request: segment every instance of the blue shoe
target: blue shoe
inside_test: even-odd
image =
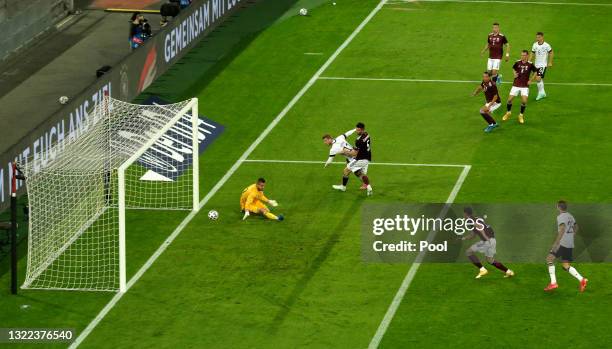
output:
[[[501,84],[502,82],[502,74],[498,74],[496,84]]]
[[[492,126],[492,129],[499,127],[499,124],[496,123],[490,126]]]
[[[278,221],[283,221],[284,220],[284,216],[282,215],[278,215]]]
[[[490,133],[493,129],[497,127],[497,124],[493,124],[491,125],[490,125],[486,128],[484,130],[485,133]]]

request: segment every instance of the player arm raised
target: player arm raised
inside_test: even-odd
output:
[[[345,139],[349,137],[351,135],[356,131],[356,129],[352,129],[347,131],[342,135],[346,138]]]
[[[559,225],[558,230],[558,234],[551,248],[551,253],[557,251],[559,247],[561,239],[566,230],[566,227],[564,223],[563,223]]]

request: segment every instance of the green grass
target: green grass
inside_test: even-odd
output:
[[[363,203],[446,202],[462,168],[370,166],[375,195],[367,199],[352,177],[346,193],[333,192],[330,185],[340,181],[340,166],[324,167],[320,164],[244,163],[83,343],[82,347],[253,348],[281,347],[356,348],[367,347],[410,265],[364,263],[361,258],[360,216]],[[478,113],[483,97],[469,97],[475,84],[384,81],[318,80],[248,158],[252,159],[325,160],[327,150],[320,140],[322,133],[338,134],[364,120],[372,137],[375,162],[471,164],[472,168],[455,201],[462,203],[552,203],[560,198],[583,203],[606,203],[612,186],[607,174],[612,143],[608,129],[609,101],[612,97],[612,87],[547,85],[548,99],[536,103],[531,95],[522,127],[514,118],[489,135],[481,132],[485,125]],[[612,7],[423,2],[387,4],[322,75],[342,77],[478,80],[487,60],[478,55],[492,21],[499,21],[511,44],[514,59],[520,48],[530,47],[535,31],[543,30],[556,53],[555,65],[547,74],[546,82],[611,82],[607,43]],[[518,276],[509,280],[494,272],[482,280],[473,280],[475,268],[467,263],[447,264],[422,264],[381,343],[381,347],[471,347],[536,348],[558,345],[589,348],[606,347],[612,340],[606,324],[612,308],[608,264],[579,264],[578,269],[592,280],[588,292],[578,295],[576,281],[557,268],[561,288],[552,295],[541,292],[548,280],[544,264],[512,264]],[[311,10],[308,17],[286,16],[249,34],[216,63],[223,68],[199,71],[198,59],[208,49],[202,44],[148,91],[170,99],[197,95],[202,114],[226,126],[223,135],[201,155],[201,194],[209,191],[298,91],[375,6],[375,0],[340,0],[336,6],[324,2]],[[113,295],[108,293],[23,291],[15,298],[4,291],[0,299],[1,327],[73,327],[81,331]],[[183,212],[137,212],[128,214],[128,275],[132,276],[185,216]],[[239,192],[261,175],[268,179],[267,195],[281,203],[277,210],[288,218],[282,224],[253,217],[242,223],[238,209]],[[271,4],[262,2],[241,14],[249,24]],[[212,222],[205,217],[208,208],[220,211],[220,220]],[[511,77],[511,63],[502,63],[502,74]],[[505,102],[510,85],[503,84],[500,92]],[[322,52],[313,57],[303,52]],[[0,282],[9,282],[5,273]]]

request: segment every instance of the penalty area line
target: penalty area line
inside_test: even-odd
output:
[[[402,82],[430,83],[481,83],[481,81],[475,80],[455,80],[433,79],[421,79],[399,78],[378,78],[356,77],[326,77],[324,76],[319,78],[319,80],[342,80],[365,81],[379,81]],[[612,87],[612,83],[585,83],[551,82],[545,82],[546,85],[571,86],[589,86]],[[512,84],[511,80],[510,81],[502,82],[502,84]]]
[[[215,185],[205,196],[199,203],[198,209],[202,208],[230,178],[237,170],[244,161],[268,135],[302,97],[316,82],[321,75],[335,60],[338,56],[352,41],[381,9],[388,0],[381,0],[378,4],[368,15],[352,32],[314,74],[309,80],[262,132],[258,137],[244,152],[241,156]],[[189,213],[185,218],[159,247],[154,253],[127,283],[127,291],[124,293],[118,292],[113,297],[71,344],[68,348],[72,349],[77,348],[88,336],[114,307],[119,301],[144,274],[157,259],[178,236],[194,217],[197,215],[198,211],[194,210]]]
[[[448,164],[426,163],[407,163],[385,162],[370,162],[369,166],[370,165],[391,166],[402,166],[425,167],[452,167],[465,168],[471,165],[455,164]],[[325,164],[325,161],[319,161],[297,160],[278,160],[256,159],[246,159],[242,162],[255,163],[275,163],[298,164]],[[332,162],[331,165],[345,165],[345,162]]]
[[[419,253],[412,264],[403,280],[380,324],[368,347],[370,349],[376,349],[379,345],[396,313],[421,264],[427,253],[426,250]],[[465,165],[445,203],[438,217],[443,218],[446,216],[451,205],[454,201],[460,190],[471,168],[471,165]],[[432,243],[437,233],[435,230],[429,233],[427,237],[427,241]]]

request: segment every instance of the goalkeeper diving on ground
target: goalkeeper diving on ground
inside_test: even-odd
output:
[[[274,215],[265,204],[269,204],[274,207],[278,206],[278,203],[274,200],[269,199],[265,196],[263,191],[265,187],[266,182],[264,178],[259,178],[256,183],[249,186],[243,190],[240,199],[240,207],[244,215],[242,220],[245,220],[252,214],[262,215],[271,220],[284,221],[284,215]]]

